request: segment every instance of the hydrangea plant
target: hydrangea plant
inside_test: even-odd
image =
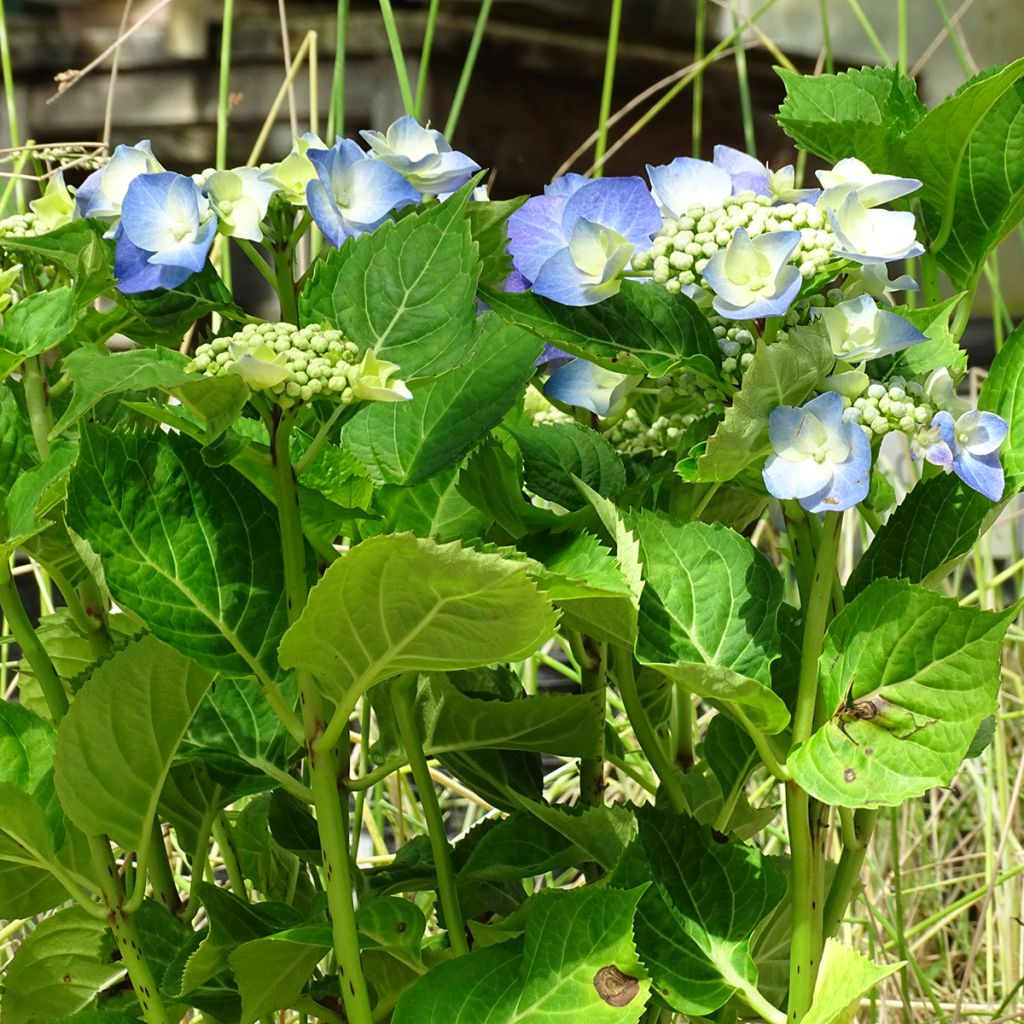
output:
[[[959,343],[988,251],[1017,224],[1023,186],[987,157],[1021,109],[1021,62],[981,77],[929,112],[894,70],[792,78],[779,123],[823,163],[815,186],[724,146],[708,162],[683,155],[638,177],[560,177],[535,197],[487,199],[478,162],[409,116],[358,141],[302,135],[279,163],[185,175],[164,168],[146,142],[120,148],[76,188],[56,174],[30,211],[1,223],[0,603],[23,654],[19,702],[0,705],[0,917],[44,917],[7,966],[4,1022],[204,1020],[253,1024],[281,1011],[332,1022],[608,1022],[684,1018],[837,1024],[898,964],[878,964],[838,939],[878,813],[947,783],[981,749],[998,694],[1000,640],[1019,609],[981,610],[945,595],[941,581],[1023,484],[1022,330],[1007,338],[974,405],[960,393],[967,363]],[[402,819],[425,829],[374,867],[360,860],[363,820],[383,844],[365,794],[408,793],[419,801]],[[273,286],[279,307],[266,322],[240,306],[210,260],[232,246]],[[16,547],[36,559],[67,605],[33,628],[7,568]],[[489,813],[454,842],[433,782],[440,769]],[[532,692],[536,658],[560,650],[578,687],[558,695]],[[558,758],[576,806],[554,799],[541,755]],[[837,575],[842,538],[864,545],[850,575]],[[893,104],[868,125],[844,117],[868,104]],[[187,879],[171,871],[168,841],[184,852]]]

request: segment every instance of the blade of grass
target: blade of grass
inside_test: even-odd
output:
[[[622,0],[612,0],[606,51],[606,56],[598,122],[597,135],[594,154],[595,177],[601,177],[603,173],[602,163],[607,146],[608,120],[610,114],[616,64],[622,8]]]
[[[390,0],[378,0],[396,76],[399,85],[406,114],[416,116],[416,105],[411,90],[408,72],[402,48],[399,32]]]
[[[451,142],[470,83],[478,54],[487,25],[493,0],[483,0],[480,7],[460,76],[445,125],[444,134],[448,141]]]

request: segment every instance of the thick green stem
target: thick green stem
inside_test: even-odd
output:
[[[350,864],[346,815],[342,800],[347,800],[342,760],[336,745],[322,743],[326,716],[319,688],[310,673],[298,671],[297,676],[312,790],[323,857],[324,878],[343,1003],[349,1024],[372,1024],[373,1019],[367,986],[362,968],[353,901],[353,884]],[[289,453],[289,437],[294,420],[275,409],[270,422],[272,461],[282,546],[288,618],[290,625],[301,615],[308,596],[309,584],[306,568],[306,550],[300,522],[295,476]]]
[[[222,810],[214,820],[212,830],[213,835],[223,860],[230,887],[240,898],[248,900],[249,896],[247,889],[231,827]]]
[[[182,904],[168,856],[162,829],[158,820],[153,820],[148,873],[153,895],[167,910],[176,915],[182,910]]]
[[[622,0],[612,0],[604,74],[594,155],[594,177],[602,177],[604,157],[607,148],[608,130],[608,120],[610,116],[622,9]]]
[[[391,683],[391,697],[397,723],[426,822],[435,865],[438,893],[451,947],[459,957],[469,951],[464,921],[459,901],[452,859],[452,853],[437,795],[428,767],[414,713],[416,674],[410,673]]]
[[[625,648],[616,648],[614,666],[617,687],[632,728],[640,746],[649,763],[659,779],[661,789],[668,797],[675,810],[683,812],[689,812],[689,805],[684,791],[675,773],[675,767],[652,726],[641,701],[635,678],[632,652]]]
[[[860,809],[855,813],[853,834],[847,842],[844,834],[844,847],[825,902],[822,933],[825,940],[836,934],[850,903],[878,814],[877,810]]]
[[[39,639],[25,610],[13,579],[7,558],[0,560],[0,606],[11,630],[43,693],[52,721],[56,725],[67,711],[69,703],[63,684]]]
[[[53,425],[52,413],[47,392],[45,378],[40,357],[34,357],[25,361],[22,367],[22,381],[30,425],[40,461],[45,461],[50,453],[49,433]]]
[[[145,1024],[171,1024],[171,1019],[159,993],[155,979],[141,946],[133,915],[126,912],[124,891],[108,840],[104,837],[90,837],[89,842],[93,865],[98,880],[103,901],[107,909],[107,921],[113,934],[130,981],[140,1005]]]
[[[283,251],[274,249],[274,257],[276,284],[280,307],[280,316],[282,321],[298,325],[298,311],[296,289],[292,267],[291,250]]]

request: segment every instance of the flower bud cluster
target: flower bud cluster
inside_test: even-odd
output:
[[[29,238],[43,234],[48,230],[44,225],[40,224],[36,215],[30,211],[22,214],[16,214],[0,220],[0,241],[4,238]]]
[[[892,431],[900,431],[912,436],[923,426],[930,424],[937,410],[920,383],[895,376],[885,383],[871,382],[860,396],[852,400],[844,398],[843,421],[858,423],[870,439],[879,438]]]
[[[198,371],[211,376],[237,373],[253,387],[268,391],[279,405],[286,408],[319,397],[334,397],[346,404],[358,397],[354,392],[360,358],[358,348],[339,331],[318,326],[297,327],[287,323],[248,324],[233,336],[219,338],[197,348],[192,366]]]
[[[649,423],[638,409],[631,408],[609,429],[605,432],[605,436],[620,454],[633,455],[652,450],[656,455],[676,451],[687,430],[700,418],[695,413],[674,412],[658,415]]]
[[[825,269],[831,261],[836,239],[829,225],[825,212],[807,203],[788,203],[772,206],[772,197],[745,191],[726,199],[721,207],[691,206],[683,217],[664,219],[662,233],[656,236],[650,249],[633,257],[633,270],[653,270],[653,280],[673,292],[703,283],[701,274],[709,259],[727,246],[737,228],[745,228],[752,239],[768,232],[797,231],[802,238],[788,261],[798,267],[803,278],[810,278]]]

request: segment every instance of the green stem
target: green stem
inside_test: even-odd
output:
[[[582,692],[601,694],[601,720],[605,718],[606,701],[604,695],[606,691],[606,674],[607,646],[571,630],[569,637],[572,652],[580,668],[580,679]],[[604,767],[604,746],[602,733],[600,744],[601,749],[595,757],[579,759],[579,782],[581,803],[587,806],[596,806],[603,803],[605,786]]]
[[[69,703],[63,684],[27,615],[11,573],[8,560],[4,557],[0,562],[0,607],[11,631],[40,686],[54,725],[58,724],[68,709]]]
[[[908,70],[908,33],[907,0],[897,0],[898,42],[898,52],[897,67],[900,75],[906,75]]]
[[[226,819],[225,813],[221,811],[213,821],[212,833],[222,857],[230,886],[237,896],[245,900],[250,899],[247,889],[230,823]]]
[[[89,837],[89,843],[93,865],[107,912],[107,919],[121,955],[121,959],[140,1005],[145,1024],[171,1024],[171,1019],[159,993],[153,973],[143,952],[133,916],[126,912],[123,888],[108,840],[104,837]]]
[[[401,93],[406,114],[416,116],[416,105],[411,91],[407,67],[402,49],[400,37],[390,0],[378,0],[390,49],[396,75]]]
[[[343,763],[336,744],[324,744],[325,712],[319,688],[309,673],[300,670],[297,674],[311,784],[323,857],[324,878],[343,1003],[350,1024],[373,1024],[368,990],[362,969],[352,896],[353,889],[348,842],[348,830],[341,799],[348,799],[343,782]],[[299,619],[308,597],[309,582],[306,570],[306,549],[300,521],[295,477],[289,454],[289,436],[295,419],[275,409],[268,425],[271,440],[272,462],[283,555],[288,621],[290,625]]]
[[[480,7],[461,73],[445,125],[444,136],[451,142],[472,77],[477,57],[486,28],[493,0],[483,0]]]
[[[826,73],[830,75],[834,73],[834,61],[828,11],[828,0],[819,0],[819,6],[820,18],[822,29],[824,53],[824,69]]]
[[[695,726],[694,705],[694,697],[681,683],[675,682],[673,686],[673,726],[672,730],[675,762],[685,772],[692,768],[695,762],[694,731]]]
[[[862,809],[855,812],[853,833],[848,842],[844,832],[844,847],[829,889],[824,908],[822,933],[824,938],[830,938],[836,934],[850,903],[866,853],[869,842],[879,811]]]
[[[266,260],[260,255],[251,242],[240,238],[234,238],[235,242],[261,275],[276,291],[279,283],[274,270]]]
[[[643,752],[659,780],[661,789],[668,797],[676,811],[689,812],[689,806],[685,793],[675,774],[675,769],[650,722],[642,703],[636,684],[632,652],[625,648],[615,648],[614,668],[617,687],[632,729]]]
[[[222,32],[220,54],[215,156],[216,168],[223,171],[227,166],[228,123],[230,111],[230,81],[232,46],[233,12],[234,0],[223,0],[222,13]],[[231,249],[225,240],[220,249],[220,275],[226,286],[231,289]]]
[[[282,251],[274,249],[275,283],[280,305],[280,316],[282,321],[298,325],[298,311],[296,290],[292,268],[290,251]]]
[[[700,158],[702,135],[703,85],[703,69],[700,65],[705,56],[707,0],[697,0],[695,16],[694,47],[694,62],[701,68],[693,80],[692,105],[691,157]]]
[[[811,1007],[822,946],[823,874],[823,851],[819,849],[820,839],[811,823],[812,808],[808,794],[793,781],[786,784],[786,811],[791,853],[791,876],[790,977],[787,1019],[794,1024],[802,1020]]]
[[[53,424],[52,411],[47,393],[45,376],[42,367],[41,358],[37,356],[26,360],[22,366],[22,383],[31,429],[39,458],[42,462],[48,458],[50,451],[49,434]]]
[[[597,135],[594,154],[594,177],[602,177],[604,157],[607,148],[608,130],[608,119],[610,115],[616,65],[622,8],[622,0],[612,0],[607,42],[603,84],[600,104]]]
[[[400,735],[409,763],[426,823],[435,865],[437,880],[437,890],[443,912],[450,945],[458,957],[469,952],[464,920],[459,901],[452,859],[452,853],[435,787],[428,768],[414,712],[414,701],[417,673],[409,673],[390,684],[390,693]]]
[[[925,305],[938,304],[941,300],[941,295],[939,281],[937,260],[931,252],[925,252],[920,259],[921,273],[922,299]]]
[[[149,877],[154,897],[171,913],[176,915],[182,910],[182,905],[168,856],[163,834],[159,821],[155,819],[152,826],[153,831],[150,842]]]
[[[435,31],[440,0],[430,0],[430,5],[425,26],[418,73],[415,103],[415,115],[418,121],[422,121],[424,114],[424,104],[429,72],[429,66]]]
[[[743,38],[742,34],[737,37],[735,49],[735,60],[737,81],[744,136],[745,148],[749,155],[756,157],[756,143],[752,105],[750,91],[745,48],[743,44]],[[734,29],[739,29],[739,13],[733,0],[732,9],[732,16]]]
[[[10,147],[15,150],[20,146],[20,140],[13,72],[6,22],[5,6],[3,0],[0,0],[0,66],[1,64],[7,116]],[[16,186],[18,198],[18,212],[23,212],[24,194],[19,180]],[[4,210],[0,207],[0,215],[5,214]]]
[[[347,36],[347,26],[349,7],[349,0],[338,0],[337,6],[336,25],[335,55],[332,76],[331,94],[326,137],[329,144],[336,137],[344,134],[345,112],[345,67]]]

